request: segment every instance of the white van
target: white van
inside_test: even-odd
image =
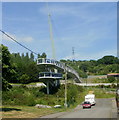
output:
[[[91,105],[95,105],[96,103],[95,99],[95,95],[93,94],[87,94],[85,97],[85,101],[89,101],[91,104]]]

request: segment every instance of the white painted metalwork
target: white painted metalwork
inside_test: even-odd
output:
[[[37,60],[37,65],[43,65],[41,64],[45,65],[43,64],[49,65],[53,65],[64,70],[65,71],[66,69],[66,71],[71,73],[76,76],[76,77],[78,81],[76,82],[81,82],[81,80],[78,74],[74,69],[67,65],[64,64],[66,63],[62,63],[53,59],[39,58]]]
[[[61,79],[62,78],[62,74],[60,73],[48,72],[40,72],[39,75],[39,79],[45,78],[48,79],[48,78],[51,79],[49,78],[56,79]]]

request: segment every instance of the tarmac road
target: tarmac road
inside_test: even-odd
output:
[[[89,108],[83,109],[81,105],[80,105],[75,109],[69,112],[60,113],[56,114],[54,114],[47,116],[41,117],[44,118],[117,118],[116,108],[116,104],[114,100],[115,99],[96,99],[96,104],[94,107],[93,105],[91,109]]]
[[[74,112],[69,113],[59,117],[64,118],[111,118],[111,111],[112,107],[111,109],[112,103],[113,102],[109,99],[97,99],[96,103],[98,103],[94,106],[92,106],[91,110],[90,108],[88,109],[81,109]]]

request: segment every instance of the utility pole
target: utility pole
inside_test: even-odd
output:
[[[73,63],[75,58],[74,57],[75,52],[74,51],[74,47],[72,47],[72,61]]]
[[[67,73],[66,64],[65,66],[65,104],[64,102],[65,108],[67,108]]]

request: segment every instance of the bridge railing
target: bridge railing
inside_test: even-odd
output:
[[[65,63],[62,63],[58,61],[51,59],[50,59],[41,58],[37,59],[37,65],[42,64],[51,64],[59,67],[63,69],[65,68]]]
[[[37,65],[45,64],[49,64],[54,65],[62,69],[67,71],[68,72],[69,72],[73,74],[79,79],[80,79],[78,73],[72,68],[64,63],[62,63],[53,59],[52,59],[41,58],[37,59]]]
[[[60,73],[48,72],[40,72],[39,74],[39,78],[58,78],[56,79],[60,78],[58,79],[62,78],[62,74]]]

